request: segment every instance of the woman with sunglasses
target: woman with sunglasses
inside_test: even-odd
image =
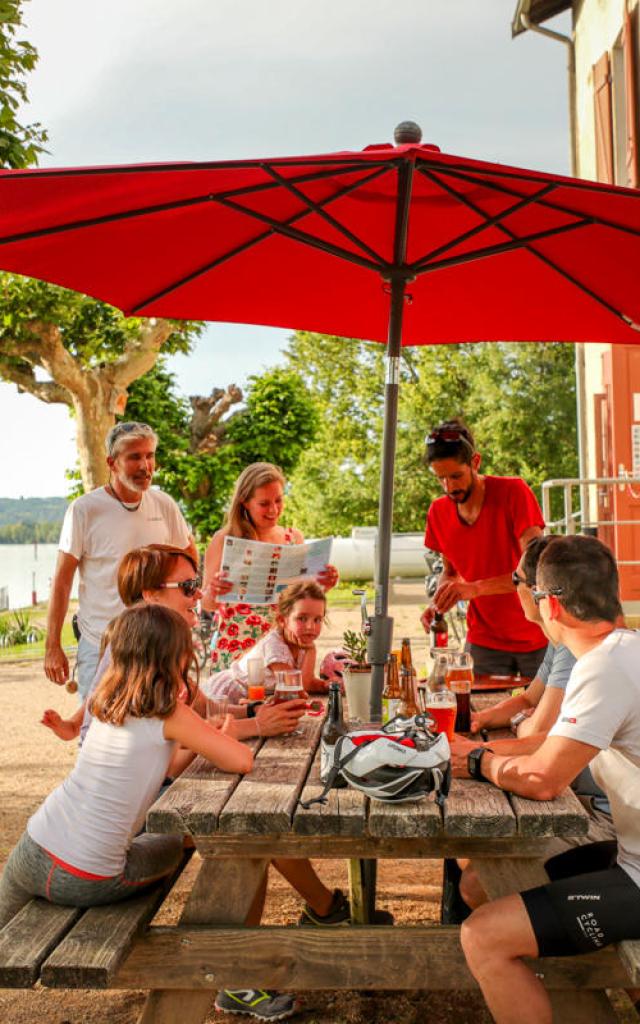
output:
[[[279,525],[284,506],[285,479],[280,469],[273,464],[258,462],[247,466],[237,479],[223,527],[215,533],[207,549],[205,560],[203,609],[217,612],[217,640],[211,655],[211,667],[214,672],[226,669],[274,626],[276,605],[251,605],[247,602],[231,603],[219,602],[218,598],[231,590],[232,585],[220,568],[224,543],[226,536],[244,538],[271,544],[300,544],[304,542],[303,535],[296,528]],[[338,583],[338,570],[328,563],[316,579],[326,592]]]

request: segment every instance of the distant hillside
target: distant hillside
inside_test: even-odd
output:
[[[6,498],[0,498],[0,526],[22,523],[54,523],[61,524],[69,500],[64,497],[47,497],[45,498],[22,498],[18,499]]]

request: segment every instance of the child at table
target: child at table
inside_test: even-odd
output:
[[[316,651],[315,643],[319,636],[326,618],[326,597],[323,589],[314,579],[290,585],[279,595],[275,625],[252,647],[228,669],[212,674],[208,681],[201,682],[201,688],[208,696],[227,695],[233,703],[246,698],[248,690],[248,662],[253,659],[262,659],[265,666],[265,688],[268,693],[274,690],[277,670],[298,669],[302,672],[302,684],[306,692],[326,692],[327,684],[315,675]]]
[[[245,745],[205,721],[190,707],[197,688],[189,673],[193,658],[190,628],[177,612],[157,605],[139,605],[126,610],[116,621],[111,641],[112,660],[93,697],[94,720],[70,776],[54,790],[27,823],[26,829],[10,856],[0,880],[0,929],[36,895],[56,904],[87,907],[127,899],[157,879],[171,872],[182,858],[182,836],[137,834],[180,745],[204,756],[226,772],[250,772],[254,757]]]

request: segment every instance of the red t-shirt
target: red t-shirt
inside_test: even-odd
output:
[[[521,556],[519,539],[528,528],[536,526],[544,528],[544,522],[538,502],[528,485],[520,478],[485,476],[484,500],[478,519],[471,525],[464,523],[458,514],[457,505],[445,495],[435,500],[428,511],[424,546],[443,554],[465,581],[470,582],[510,573],[516,568]],[[512,593],[479,597],[469,602],[467,617],[467,638],[469,642],[494,649],[521,652],[539,649],[548,643],[539,627],[525,618],[516,591]]]

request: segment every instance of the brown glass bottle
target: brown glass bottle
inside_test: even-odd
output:
[[[445,617],[442,613],[436,612],[430,627],[431,645],[432,649],[444,648],[448,646],[448,627]]]
[[[327,715],[321,731],[321,762],[320,773],[322,780],[326,779],[333,762],[333,753],[335,745],[339,738],[346,734],[348,730],[343,718],[341,690],[339,683],[332,683],[329,688],[329,699]]]
[[[385,686],[382,696],[382,721],[384,725],[398,715],[402,702],[402,693],[400,685],[398,670],[397,658],[395,654],[390,654],[387,665],[387,677]]]
[[[416,701],[416,674],[413,666],[411,652],[410,640],[406,638],[402,640],[401,655],[400,685],[402,696],[402,702],[400,706],[399,714],[403,717],[408,718],[420,713]]]

